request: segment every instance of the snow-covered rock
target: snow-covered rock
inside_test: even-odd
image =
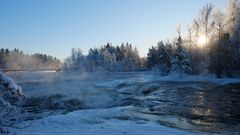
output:
[[[0,134],[2,133],[6,133],[8,132],[7,127],[13,127],[20,123],[25,119],[24,115],[22,115],[22,110],[17,107],[12,105],[7,101],[5,99],[2,94],[1,96],[0,94]],[[5,90],[9,92],[11,96],[17,97],[17,99],[21,99],[26,96],[22,93],[22,88],[18,85],[9,77],[0,72],[0,86],[3,86],[4,88],[4,93],[5,91]]]
[[[24,95],[22,91],[22,88],[18,85],[9,77],[5,75],[0,71],[0,84],[4,86],[13,96],[18,97],[24,97]]]

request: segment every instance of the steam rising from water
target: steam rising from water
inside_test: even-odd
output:
[[[28,99],[24,107],[32,113],[30,119],[35,117],[39,118],[55,114],[68,112],[80,109],[87,109],[91,108],[95,109],[121,107],[131,107],[126,110],[126,115],[122,116],[111,117],[123,120],[122,119],[136,121],[134,120],[155,121],[164,125],[184,129],[198,130],[202,131],[221,132],[228,130],[239,132],[240,128],[238,124],[240,120],[239,104],[240,88],[239,84],[222,85],[220,88],[216,83],[202,82],[182,82],[166,81],[156,80],[157,76],[154,74],[136,73],[33,73],[29,75],[29,73],[21,73],[20,75],[12,74],[13,77],[20,83],[28,97]]]

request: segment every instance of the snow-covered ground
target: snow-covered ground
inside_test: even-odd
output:
[[[213,75],[199,75],[201,76],[187,75],[185,74],[180,78],[178,73],[173,73],[167,76],[160,76],[160,73],[156,72],[148,72],[140,74],[141,78],[134,79],[132,78],[121,79],[117,79],[110,81],[96,84],[96,86],[103,87],[110,87],[117,86],[123,84],[132,84],[138,82],[144,82],[161,81],[165,81],[182,82],[204,82],[215,83],[221,85],[227,84],[230,83],[238,83],[240,82],[240,78],[217,78]]]
[[[185,81],[185,82],[188,81],[205,82],[210,82],[220,84],[224,85],[223,84],[233,83],[237,83],[240,82],[240,78],[217,78],[213,75],[202,75],[198,76],[188,75],[183,75],[180,79],[178,74],[171,74],[171,75],[163,77],[158,77],[158,80],[167,81],[180,81],[178,82]]]
[[[30,127],[22,129],[13,129],[18,135],[56,135],[60,134],[75,135],[108,135],[157,135],[162,134],[166,135],[181,134],[212,134],[208,132],[228,133],[240,133],[240,125],[236,124],[229,125],[228,122],[239,122],[238,118],[232,119],[239,113],[238,98],[239,92],[235,90],[235,86],[226,90],[222,89],[215,89],[216,86],[223,86],[230,83],[240,83],[240,78],[230,78],[218,79],[211,76],[194,76],[184,75],[183,78],[179,78],[178,74],[174,74],[162,77],[157,73],[141,73],[86,73],[82,74],[74,73],[38,73],[8,74],[22,86],[23,90],[30,99],[31,102],[40,102],[42,105],[35,109],[43,110],[55,114],[34,121]],[[63,108],[69,113],[63,114],[59,113]],[[80,109],[73,108],[80,105]],[[226,121],[229,117],[232,121]],[[63,96],[55,95],[57,94],[64,95]]]
[[[123,120],[115,119],[111,119],[111,117],[114,117],[126,115],[124,111],[126,107],[122,108],[102,109],[98,109],[82,110],[73,112],[63,115],[57,115],[48,117],[38,120],[33,123],[31,127],[24,129],[15,131],[20,135],[157,135],[161,134],[166,135],[187,135],[202,134],[204,133],[185,131],[181,130],[162,126],[154,122],[136,121]]]

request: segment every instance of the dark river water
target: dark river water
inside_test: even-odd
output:
[[[240,83],[222,85],[205,81],[167,81],[159,80],[157,74],[143,73],[89,73],[80,74],[76,73],[35,73],[30,75],[29,73],[21,73],[11,75],[22,87],[28,98],[23,106],[30,114],[29,119],[41,118],[47,116],[61,113],[65,113],[81,109],[95,109],[131,106],[127,111],[128,115],[121,117],[116,117],[116,119],[127,120],[155,121],[162,125],[188,130],[219,133],[240,133]]]

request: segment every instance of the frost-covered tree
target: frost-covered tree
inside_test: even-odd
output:
[[[102,63],[103,68],[107,70],[108,71],[114,71],[114,66],[116,63],[116,57],[115,53],[110,53],[112,52],[106,49],[104,49],[101,51]]]
[[[238,0],[229,0],[227,8],[226,22],[227,24],[227,30],[231,37],[234,42],[237,40],[239,41],[240,33],[240,1]]]
[[[80,71],[84,71],[86,66],[86,58],[83,54],[81,49],[79,48],[73,48],[72,50],[71,59],[72,57],[73,67],[74,72],[75,70]]]
[[[226,17],[225,15],[221,10],[217,9],[214,11],[213,17],[215,25],[214,26],[214,35],[216,38],[217,36],[219,40],[225,32],[226,26],[225,17]]]
[[[72,70],[73,68],[73,62],[71,58],[72,57],[69,57],[64,60],[63,69],[66,70]]]
[[[102,57],[100,53],[99,49],[96,48],[92,49],[92,47],[89,51],[88,55],[86,56],[88,65],[88,71],[94,71],[100,67],[102,66]]]
[[[200,10],[200,23],[202,26],[202,32],[204,35],[205,36],[209,38],[210,38],[210,34],[212,31],[212,29],[214,25],[214,21],[212,19],[212,15],[214,7],[211,3],[207,4]],[[208,42],[207,40],[206,46],[207,46]]]
[[[27,55],[25,54],[21,51],[15,48],[16,49],[11,50],[2,48],[0,52],[0,69],[30,69],[28,70],[35,69],[51,69],[51,68],[55,69],[59,69],[61,66],[61,61],[54,57],[44,54],[37,53],[32,55]]]
[[[223,69],[224,64],[224,60],[226,56],[227,55],[223,53],[226,51],[224,51],[228,44],[227,43],[226,39],[222,38],[222,34],[221,37],[214,43],[212,43],[212,46],[210,48],[210,54],[209,52],[210,62],[208,68],[210,72],[216,74],[218,78],[222,76],[224,68]]]
[[[187,45],[192,47],[189,50],[189,54],[191,58],[192,62],[192,66],[193,74],[198,75],[203,70],[201,64],[202,66],[202,64],[204,60],[202,60],[201,53],[200,51],[197,42],[198,44],[198,39],[201,33],[201,22],[200,18],[194,18],[193,23],[192,21],[192,25],[189,25],[188,28],[188,32],[187,43],[190,45]]]
[[[181,78],[183,73],[191,73],[192,71],[190,64],[190,62],[189,57],[187,53],[183,47],[182,43],[182,39],[180,35],[179,36],[178,40],[176,44],[177,48],[175,52],[173,62],[172,61],[173,66],[173,70],[178,72],[179,73],[179,77]]]
[[[135,48],[133,49],[132,45],[127,43],[124,48],[125,48],[123,52],[124,56],[124,57],[121,63],[123,64],[122,67],[123,65],[123,70],[126,71],[135,71],[139,69],[140,67],[140,58],[138,52],[139,51]]]
[[[214,6],[210,3],[208,3],[201,9],[198,16],[193,20],[192,25],[189,25],[187,33],[188,34],[186,39],[184,39],[184,43],[185,47],[189,53],[190,57],[190,61],[192,61],[191,67],[192,65],[193,74],[197,75],[205,72],[209,62],[208,55],[209,48],[211,44],[210,42],[212,38],[214,38],[213,34],[215,22],[214,23],[213,16]],[[204,47],[199,47],[198,41],[201,36],[203,36],[207,38],[206,43],[204,43]]]
[[[239,61],[240,53],[240,46],[239,41],[240,35],[238,34],[239,32],[239,27],[240,23],[239,18],[239,13],[240,8],[238,0],[229,0],[228,8],[226,13],[222,12],[223,11],[217,10],[214,14],[214,19],[215,25],[214,29],[215,33],[214,32],[215,37],[210,47],[209,57],[210,59],[209,66],[209,70],[210,72],[216,74],[218,78],[219,77],[226,76],[231,77],[240,73],[239,71],[240,67],[240,59]]]
[[[2,48],[0,51],[0,68],[5,68],[5,64],[6,64],[4,55],[5,53],[4,49]]]
[[[159,63],[158,63],[160,71],[161,71],[161,75],[166,75],[170,72],[171,68],[171,60],[172,60],[171,56],[163,42],[160,42],[158,45],[158,53]]]
[[[83,65],[78,63],[83,62],[85,57],[84,58],[84,54],[83,56],[82,53],[81,49],[77,48],[72,48],[71,52],[71,56],[67,58],[64,60],[63,69],[66,70],[72,70],[74,72],[76,70],[80,70],[80,69],[82,66]]]
[[[187,29],[187,40],[186,40],[188,51],[189,49],[189,53],[192,53],[193,52],[194,44],[194,37],[193,39],[194,34],[194,30],[192,26],[188,26]]]
[[[231,60],[229,64],[231,64],[231,69],[234,75],[235,74],[240,74],[240,54],[240,1],[238,0],[229,0],[227,11],[226,20],[227,26],[226,24],[227,30],[227,31],[230,35],[230,47],[229,47],[231,51],[232,61]]]
[[[18,102],[21,102],[24,97],[25,97],[20,86],[16,84],[13,80],[5,75],[0,71],[0,88],[1,92],[0,99],[0,134],[3,133],[7,133],[8,131],[7,127],[16,127],[26,118],[25,114],[23,114],[22,110],[16,106],[17,104],[21,104]],[[11,96],[15,98],[16,100],[14,104],[13,106],[10,102],[8,102],[6,97],[5,96],[6,94]]]
[[[76,71],[77,70],[83,69],[87,71],[111,71],[109,72],[116,71],[133,71],[140,70],[144,64],[144,60],[142,60],[139,56],[137,48],[133,48],[131,44],[127,43],[120,46],[114,46],[110,43],[107,43],[107,44],[101,47],[97,48],[91,48],[86,56],[83,55],[81,51],[74,49],[72,52],[71,57],[66,59],[64,63],[64,67],[71,67],[71,65],[75,67]],[[78,69],[76,67],[80,67],[82,68]]]
[[[149,50],[147,56],[148,61],[147,62],[147,66],[149,70],[150,70],[157,65],[157,61],[158,59],[157,54],[157,50],[153,45]]]
[[[161,75],[166,75],[170,72],[171,68],[171,44],[167,44],[167,45],[162,41],[160,42],[159,42],[157,46],[150,49],[149,48],[148,57],[148,67],[152,70],[157,70],[161,72]]]

